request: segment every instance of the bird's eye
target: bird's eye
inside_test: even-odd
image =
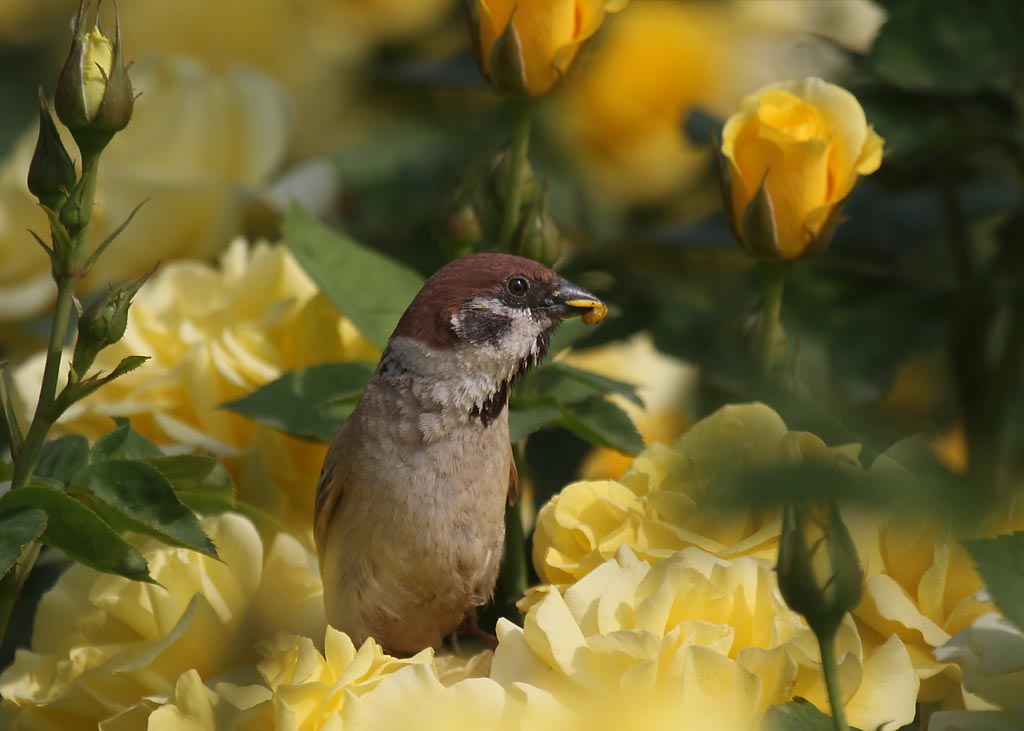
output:
[[[509,279],[506,286],[508,291],[511,295],[519,297],[525,295],[529,288],[529,284],[528,280],[521,276],[514,276]]]

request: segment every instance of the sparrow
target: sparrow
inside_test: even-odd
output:
[[[358,647],[369,636],[394,655],[409,655],[441,643],[478,607],[491,599],[503,550],[505,506],[518,498],[518,478],[510,444],[507,403],[512,383],[545,356],[553,332],[562,319],[581,315],[587,324],[602,320],[608,309],[601,301],[533,260],[500,253],[477,253],[450,262],[428,280],[402,316],[357,407],[331,440],[317,487],[314,528],[328,623],[349,635]]]

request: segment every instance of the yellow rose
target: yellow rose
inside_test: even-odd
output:
[[[724,560],[695,548],[684,549],[651,568],[624,546],[617,555],[563,592],[550,586],[528,611],[522,628],[501,620],[491,677],[509,689],[532,688],[571,708],[584,708],[596,698],[672,695],[681,703],[680,715],[691,729],[755,729],[766,708],[799,695],[827,711],[827,700],[814,633],[782,601],[771,562],[750,557]],[[850,722],[861,728],[909,723],[915,716],[918,681],[903,643],[895,637],[871,652],[865,651],[853,621],[847,616],[837,635],[840,683]]]
[[[647,0],[630,4],[601,35],[594,53],[569,79],[548,121],[579,170],[580,181],[605,205],[623,206],[670,202],[684,219],[696,218],[711,212],[719,204],[697,186],[707,172],[708,149],[691,141],[684,126],[693,111],[703,110],[716,117],[727,117],[742,96],[776,79],[799,77],[811,72],[827,74],[843,62],[826,38],[835,40],[841,48],[866,48],[881,22],[882,11],[869,0],[811,3],[801,0],[721,0],[711,3],[700,0]]]
[[[78,433],[94,439],[110,430],[113,416],[130,417],[134,428],[160,446],[205,450],[228,458],[243,498],[272,512],[303,534],[311,528],[315,479],[327,447],[281,435],[220,407],[291,370],[326,362],[377,359],[378,352],[326,299],[284,246],[257,244],[252,247],[237,239],[222,256],[219,267],[187,259],[166,264],[140,291],[133,302],[124,339],[101,353],[93,367],[108,371],[130,353],[151,356],[146,364],[69,409],[57,426],[59,431]],[[45,357],[41,352],[14,372],[15,389],[26,412],[35,399]]]
[[[568,71],[584,43],[600,28],[606,12],[616,12],[625,6],[629,0],[470,0],[471,30],[478,62],[485,76],[502,92],[515,96],[541,96],[547,93]]]
[[[227,514],[204,520],[204,528],[216,544],[221,561],[146,539],[141,546],[158,586],[100,573],[79,564],[70,567],[41,601],[37,611],[30,650],[18,650],[14,663],[0,675],[0,691],[6,711],[14,717],[13,729],[95,730],[99,724],[122,714],[147,716],[156,704],[145,699],[171,695],[182,674],[190,670],[209,680],[240,667],[252,666],[258,659],[254,645],[282,630],[307,633],[320,632],[324,626],[321,584],[312,553],[289,534],[279,534],[269,546],[264,544],[254,526],[242,516]]]
[[[692,108],[724,105],[718,100],[730,75],[734,38],[728,10],[722,3],[683,2],[679,0],[647,0],[630,4],[603,35],[592,59],[569,79],[550,120],[561,142],[570,150],[585,183],[604,200],[625,204],[653,202],[698,177],[707,163],[707,152],[689,140],[681,126]]]
[[[612,557],[619,546],[626,543],[644,560],[658,561],[689,545],[726,557],[749,555],[775,558],[781,526],[777,514],[757,514],[727,511],[711,506],[718,488],[742,470],[760,466],[799,462],[808,458],[844,468],[859,468],[857,445],[829,448],[814,435],[790,432],[778,414],[762,404],[726,406],[692,426],[671,446],[653,444],[637,457],[619,482],[578,482],[567,486],[539,511],[532,558],[542,580],[552,583],[570,583],[583,577],[598,564]]]
[[[410,728],[479,731],[498,728],[505,712],[506,694],[498,684],[485,678],[465,678],[447,688],[439,679],[431,650],[425,650],[408,659],[398,659],[385,654],[371,638],[357,650],[347,635],[328,627],[322,655],[305,637],[281,636],[264,647],[266,658],[258,668],[273,694],[271,702],[277,731],[313,731],[330,728],[372,731],[403,731]]]
[[[348,635],[328,627],[322,655],[308,637],[280,636],[263,646],[264,659],[259,665],[260,673],[273,693],[272,703],[277,728],[283,731],[313,731],[330,722],[331,717],[340,717],[350,697],[362,695],[376,688],[390,676],[403,668],[418,666],[433,675],[432,650],[426,650],[409,659],[398,659],[388,655],[370,638],[357,651]]]
[[[246,227],[246,217],[256,208],[257,198],[284,161],[291,135],[288,102],[279,89],[253,70],[235,69],[217,76],[191,60],[166,58],[138,63],[132,70],[133,83],[145,95],[136,106],[131,124],[108,147],[101,161],[91,236],[94,246],[121,224],[137,204],[149,199],[126,230],[83,282],[88,292],[140,275],[158,262],[180,257],[212,258]],[[52,304],[56,291],[51,279],[50,262],[25,230],[47,231],[46,219],[27,189],[26,179],[37,134],[35,128],[26,132],[0,170],[0,300],[0,320],[20,320],[39,314]],[[69,135],[65,137],[65,147],[75,149]]]
[[[827,226],[834,221],[834,214],[853,188],[860,175],[871,174],[881,165],[883,141],[867,123],[862,107],[850,92],[815,77],[769,86],[744,98],[723,129],[722,153],[729,163],[732,220],[746,250],[760,258],[790,259],[814,253],[827,244]]]

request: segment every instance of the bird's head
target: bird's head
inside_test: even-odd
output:
[[[546,352],[552,332],[563,319],[580,316],[588,323],[600,322],[608,309],[598,298],[564,279],[546,267],[529,259],[498,253],[479,253],[460,258],[443,267],[427,281],[402,317],[391,339],[388,350],[408,369],[436,380],[467,382],[467,397],[480,408],[480,392],[506,393],[511,381],[542,358]]]

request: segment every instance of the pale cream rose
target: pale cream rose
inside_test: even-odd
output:
[[[1019,731],[1024,720],[1022,716],[1018,714],[995,711],[942,711],[932,715],[929,720],[928,731]]]
[[[357,650],[346,635],[328,627],[322,653],[308,637],[280,634],[260,644],[263,661],[219,682],[206,684],[194,669],[178,678],[173,696],[153,700],[158,706],[148,718],[148,731],[301,731],[334,728],[402,731],[409,728],[478,731],[497,727],[497,719],[502,717],[506,695],[501,687],[486,678],[491,651],[465,659],[449,655],[434,657],[429,649],[410,659],[397,659],[386,654],[371,638]],[[484,719],[495,719],[493,727]],[[441,674],[442,663],[449,671]]]
[[[499,645],[492,666],[492,677],[508,689],[522,693],[524,687],[537,688],[570,708],[584,707],[595,698],[669,694],[678,698],[688,729],[754,729],[769,706],[800,696],[826,710],[828,706],[815,637],[800,617],[785,607],[771,562],[747,556],[725,561],[697,548],[686,548],[652,567],[624,546],[616,556],[564,591],[549,586],[528,610],[522,629],[504,620],[498,624]],[[875,728],[884,723],[908,724],[915,716],[918,680],[906,650],[897,636],[870,652],[863,647],[854,622],[847,616],[837,636],[840,683],[850,722],[860,728]]]
[[[854,614],[868,643],[877,642],[896,633],[906,644],[922,682],[921,697],[923,702],[940,701],[948,708],[970,707],[971,699],[962,697],[960,668],[948,659],[950,653],[939,653],[937,649],[993,608],[982,591],[983,584],[969,555],[960,542],[961,538],[990,536],[1024,529],[1024,513],[1018,504],[1010,503],[994,511],[994,516],[966,535],[960,535],[934,518],[924,517],[912,508],[866,522],[854,534],[866,574],[863,599]],[[871,470],[909,481],[914,479],[898,463],[884,455],[876,459]]]
[[[689,545],[726,557],[749,555],[774,558],[777,550],[780,526],[777,513],[756,514],[743,511],[727,511],[712,505],[718,489],[736,475],[751,468],[811,460],[828,462],[842,469],[859,469],[857,445],[830,448],[813,435],[790,432],[776,412],[761,404],[729,405],[693,425],[671,446],[653,444],[637,457],[619,482],[578,482],[567,486],[539,511],[532,558],[542,581],[561,584],[582,578],[594,567],[613,556],[619,545],[627,544],[646,560],[658,561]]]
[[[353,698],[361,697],[385,684],[402,670],[411,669],[431,678],[439,685],[433,666],[433,651],[427,649],[408,659],[399,659],[386,654],[371,637],[357,650],[346,634],[328,626],[324,643],[324,653],[319,652],[308,637],[281,635],[264,645],[262,649],[265,658],[259,665],[259,671],[273,694],[271,702],[276,726],[280,731],[314,731],[318,729],[348,727],[342,719],[348,713]]]
[[[264,686],[258,685],[241,686],[224,682],[214,684],[213,688],[205,685],[199,673],[195,669],[184,672],[176,681],[173,695],[155,709],[144,719],[140,718],[145,727],[137,723],[135,718],[122,716],[104,725],[102,731],[120,731],[123,725],[124,731],[143,727],[150,731],[273,731],[274,727],[270,705],[271,691]]]
[[[110,719],[145,718],[161,699],[172,696],[181,675],[191,670],[208,681],[257,662],[255,644],[282,630],[318,634],[324,625],[321,582],[311,552],[290,535],[281,533],[267,546],[249,520],[231,513],[203,520],[204,527],[217,547],[220,561],[185,549],[170,548],[147,538],[141,546],[157,585],[99,573],[77,563],[67,570],[39,603],[30,650],[18,650],[14,663],[0,675],[0,690],[6,710],[14,716],[12,730],[57,728],[67,731],[93,729]]]
[[[520,722],[524,714],[522,704],[512,699],[498,683],[488,678],[474,678],[462,680],[450,686],[444,686],[428,666],[402,667],[370,691],[359,695],[349,694],[342,717],[345,731],[405,731],[410,728],[419,731],[517,731],[531,727]]]
[[[97,186],[91,238],[94,247],[123,222],[138,204],[147,201],[128,227],[97,264],[83,284],[85,293],[143,274],[160,261],[190,257],[204,259],[215,257],[246,225],[246,217],[257,208],[258,197],[283,164],[291,141],[290,105],[281,90],[260,73],[238,68],[217,75],[194,61],[182,58],[158,58],[132,67],[133,86],[143,94],[136,105],[131,123],[104,151]],[[0,320],[17,320],[40,314],[53,303],[56,291],[50,275],[50,262],[25,229],[32,229],[44,237],[48,229],[45,216],[28,191],[26,178],[37,135],[35,125],[19,139],[0,169],[0,299]],[[65,130],[64,144],[76,159],[78,150]]]
[[[164,448],[206,450],[224,457],[239,483],[241,497],[275,514],[303,534],[311,528],[314,486],[327,447],[288,437],[219,407],[247,394],[288,371],[327,362],[377,359],[379,353],[323,296],[286,247],[235,240],[221,258],[219,266],[188,260],[167,263],[139,292],[132,305],[124,339],[101,353],[94,368],[109,371],[122,358],[135,353],[151,357],[147,363],[67,410],[56,431],[82,434],[93,440],[110,430],[112,417],[128,417],[137,431]],[[44,360],[42,352],[14,371],[15,390],[26,411],[35,400]]]
[[[963,670],[963,684],[965,689],[992,708],[1017,714],[1024,721],[1024,633],[1010,621],[996,612],[989,612],[978,618],[967,627],[959,631],[946,643],[935,650],[935,656],[942,661],[959,663]]]
[[[567,364],[635,385],[642,407],[619,395],[612,395],[610,399],[627,412],[646,443],[673,443],[692,421],[693,405],[690,400],[696,386],[697,370],[689,364],[658,351],[648,333],[640,333],[626,341],[570,352],[564,360]],[[633,460],[630,456],[609,448],[596,448],[586,458],[580,468],[580,478],[586,480],[619,479]]]

